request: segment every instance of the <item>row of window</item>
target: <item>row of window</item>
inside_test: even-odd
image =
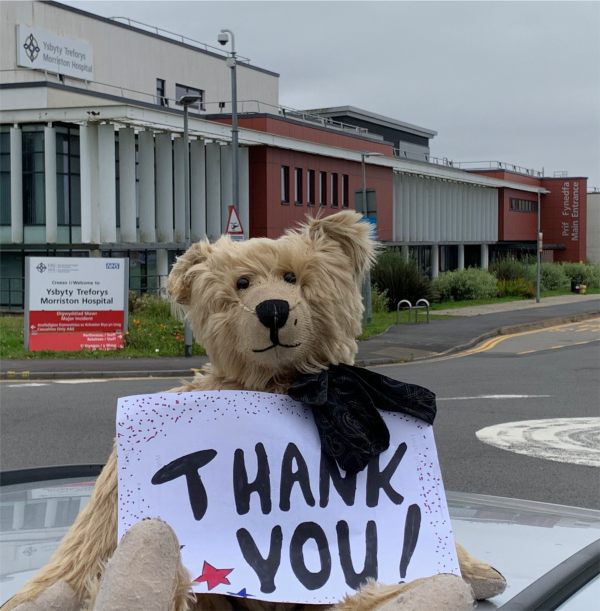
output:
[[[175,105],[182,106],[177,101],[183,96],[194,96],[198,98],[198,100],[192,103],[188,104],[188,108],[193,108],[199,110],[205,110],[205,91],[198,88],[176,83],[175,86]],[[166,94],[166,79],[156,78],[156,103],[161,106],[169,106],[169,100]]]
[[[340,205],[346,209],[349,205],[349,175],[345,174],[340,175],[334,172],[329,174],[327,172],[310,169],[306,170],[296,167],[294,171],[294,202],[297,206],[305,203],[310,206],[319,205],[336,207]],[[281,204],[290,204],[290,166],[282,165],[281,170]],[[304,177],[306,172],[306,182]]]
[[[533,213],[537,212],[537,202],[535,201],[514,198],[510,198],[510,211],[520,212]]]
[[[81,222],[79,133],[78,127],[56,126],[57,224],[61,226],[80,226]],[[21,133],[22,145],[22,180],[23,224],[28,225],[45,225],[45,178],[44,135],[43,126],[24,126]],[[4,127],[0,132],[0,225],[11,225],[10,185],[10,131]]]

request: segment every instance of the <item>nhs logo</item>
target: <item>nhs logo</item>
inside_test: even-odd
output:
[[[106,265],[106,269],[119,269],[120,267],[120,263],[116,262],[107,262]]]

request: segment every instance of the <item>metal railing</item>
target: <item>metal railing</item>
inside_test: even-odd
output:
[[[501,170],[508,171],[528,176],[537,177],[544,177],[544,170],[540,171],[524,167],[516,164],[491,160],[493,161],[471,161],[455,162],[453,166],[461,169],[482,170]]]
[[[455,161],[451,160],[446,157],[441,158],[429,155],[424,157],[429,163],[466,170],[484,170],[482,171],[497,170],[508,171],[528,176],[540,178],[545,176],[543,169],[540,171],[524,167],[516,164],[492,160],[484,161]]]
[[[396,310],[396,324],[400,324],[400,318],[402,310],[408,310],[408,318],[407,322],[411,324],[411,314],[414,310],[414,322],[416,325],[419,321],[418,316],[420,311],[425,310],[427,323],[430,323],[430,304],[428,300],[420,298],[413,307],[412,303],[407,299],[403,299],[398,302]]]
[[[135,20],[128,17],[118,16],[113,16],[108,18],[127,25],[142,30],[179,42],[228,57],[229,53],[222,48],[216,47],[203,42],[163,28]],[[252,60],[249,58],[236,54],[238,60],[248,63]]]

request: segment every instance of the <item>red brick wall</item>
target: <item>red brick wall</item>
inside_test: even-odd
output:
[[[519,199],[531,201],[537,203],[537,194],[528,192],[509,189],[499,189],[499,240],[514,241],[531,241],[536,240],[537,220],[537,212],[526,212],[510,211],[510,199]]]
[[[496,170],[480,170],[474,171],[474,173],[490,177],[517,183],[525,184],[531,186],[540,186],[543,179],[532,176],[528,176],[518,173],[506,171],[502,169]]]
[[[319,211],[326,215],[342,210],[342,176],[346,173],[349,177],[349,208],[354,210],[355,191],[362,188],[362,175],[360,163],[270,147],[250,147],[250,237],[262,236],[276,239],[288,228],[292,227],[305,220],[307,214],[316,215]],[[392,220],[393,182],[392,169],[366,164],[367,189],[376,189],[378,240],[392,240]],[[315,195],[318,201],[319,184],[319,172],[323,171],[327,173],[328,183],[328,201],[326,206],[320,207],[317,202],[314,206],[307,205],[307,173],[309,169],[315,170],[316,182]],[[280,190],[281,169],[282,164],[290,167],[290,203],[281,204]],[[295,168],[301,168],[303,172],[303,202],[298,206],[294,201]],[[338,173],[339,195],[339,202],[337,207],[332,206],[330,194],[330,181],[332,172]]]
[[[379,152],[389,156],[393,156],[393,145],[375,141],[357,135],[353,136],[344,134],[329,128],[306,126],[280,118],[267,116],[249,117],[240,116],[237,121],[240,127],[310,142],[358,151]],[[216,122],[231,124],[230,118],[215,119]]]

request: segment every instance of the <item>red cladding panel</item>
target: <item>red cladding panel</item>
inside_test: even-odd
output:
[[[541,209],[541,223],[545,244],[554,244],[564,249],[555,251],[554,259],[558,261],[586,261],[586,242],[587,178],[547,178],[542,180],[542,186],[551,192],[542,196]]]

